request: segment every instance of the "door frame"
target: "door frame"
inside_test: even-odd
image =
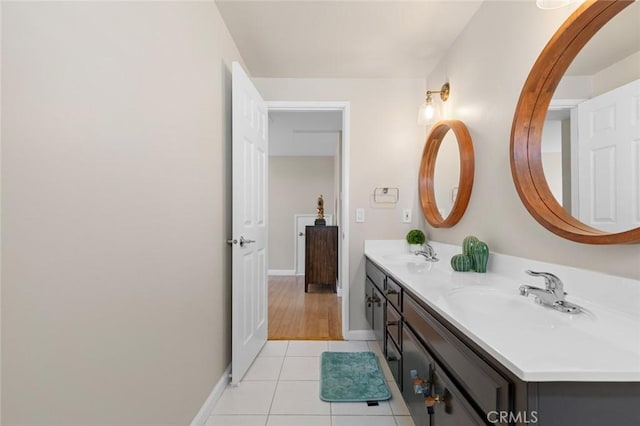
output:
[[[342,302],[341,314],[342,318],[342,337],[348,341],[350,327],[349,326],[349,177],[350,127],[350,103],[345,101],[266,101],[268,112],[275,111],[342,111],[342,135],[340,157],[342,172],[340,186],[341,194],[338,194],[342,203],[341,220],[341,237],[342,251],[339,256],[340,282]]]

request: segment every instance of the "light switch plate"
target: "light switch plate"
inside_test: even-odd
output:
[[[357,223],[361,223],[365,222],[365,210],[362,208],[357,208],[356,211],[356,216],[355,220]]]
[[[411,223],[411,210],[409,209],[404,209],[403,211],[402,218],[402,222],[405,223]]]

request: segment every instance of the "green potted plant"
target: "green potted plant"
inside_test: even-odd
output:
[[[407,243],[410,245],[410,252],[414,252],[422,249],[423,244],[425,244],[426,240],[425,234],[421,230],[417,229],[412,229],[407,233],[406,238]]]

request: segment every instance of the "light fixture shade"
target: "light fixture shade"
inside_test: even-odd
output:
[[[417,124],[423,126],[429,125],[433,122],[433,118],[435,114],[433,105],[424,103],[418,108]]]
[[[439,112],[439,107],[431,102],[425,102],[419,107],[418,111],[417,124],[421,126],[425,126],[433,124],[438,119],[440,111]]]
[[[572,3],[575,0],[536,0],[536,4],[538,8],[542,9],[547,10],[557,9],[568,5]]]

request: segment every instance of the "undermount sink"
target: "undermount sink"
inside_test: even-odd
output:
[[[497,319],[509,321],[529,327],[539,328],[554,328],[571,326],[575,321],[590,321],[594,319],[589,315],[572,315],[564,314],[552,309],[536,304],[529,298],[522,297],[514,290],[513,294],[500,290],[485,288],[465,288],[453,289],[442,298],[446,305],[456,316],[474,318],[474,323],[480,319],[485,320],[490,327]]]

